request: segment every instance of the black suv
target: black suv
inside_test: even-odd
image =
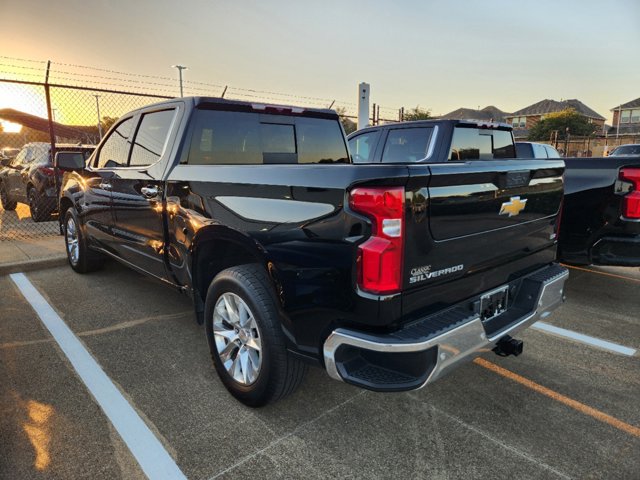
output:
[[[0,200],[3,208],[8,211],[15,210],[18,202],[28,204],[30,208],[32,219],[36,222],[42,222],[50,219],[52,214],[56,212],[60,181],[62,173],[56,174],[51,157],[51,144],[43,142],[32,142],[24,145],[10,164],[0,170]],[[86,160],[96,147],[91,145],[77,145],[59,144],[55,147],[59,150],[78,152],[82,152]]]

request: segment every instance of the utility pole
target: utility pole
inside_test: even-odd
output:
[[[187,67],[186,66],[178,65],[172,65],[172,68],[177,68],[179,73],[180,96],[181,97],[183,97],[183,82],[182,71],[187,69]]]
[[[99,136],[99,141],[101,141],[102,137],[102,133],[101,120],[99,106],[99,101],[100,95],[95,94],[94,97],[96,98],[97,118],[98,121],[97,124]]]

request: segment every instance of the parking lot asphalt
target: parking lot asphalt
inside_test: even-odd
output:
[[[195,323],[188,298],[117,264],[109,263],[102,271],[81,277],[65,267],[29,272],[29,280],[76,335],[164,447],[187,478],[485,478],[640,478],[640,355],[621,355],[531,328],[519,336],[526,342],[523,356],[502,358],[489,353],[424,389],[400,394],[378,394],[330,380],[322,370],[312,368],[299,391],[277,404],[256,410],[242,406],[225,391],[212,365],[202,327]],[[0,468],[0,478],[146,478],[131,452],[16,285],[7,277],[0,277]],[[635,349],[640,348],[640,271],[634,268],[572,268],[565,305],[545,322]]]

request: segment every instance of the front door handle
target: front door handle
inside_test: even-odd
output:
[[[149,186],[151,187],[142,187],[141,189],[141,193],[147,198],[153,198],[157,196],[158,194],[158,188],[154,186]]]
[[[101,189],[106,190],[111,190],[112,186],[110,183],[100,183],[99,186]]]

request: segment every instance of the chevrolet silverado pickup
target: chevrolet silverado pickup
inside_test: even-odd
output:
[[[375,391],[402,391],[422,387],[491,348],[502,354],[519,354],[523,344],[510,336],[548,314],[562,303],[567,270],[555,263],[557,219],[563,192],[563,161],[515,161],[510,131],[449,123],[404,133],[425,134],[417,162],[399,154],[391,164],[363,165],[353,164],[339,119],[335,111],[256,104],[212,98],[183,98],[149,106],[124,115],[111,129],[85,165],[67,165],[60,155],[58,168],[67,168],[59,204],[69,263],[77,273],[90,272],[109,256],[192,297],[196,317],[204,326],[214,364],[224,386],[239,400],[255,408],[290,394],[301,381],[309,363],[323,367],[332,378]],[[461,144],[453,159],[448,158],[447,132],[461,128],[465,134],[487,136],[494,155],[481,161],[467,161],[471,144]],[[384,138],[379,151],[405,150],[406,142]]]
[[[609,156],[602,158],[565,158],[565,194],[559,239],[559,259],[565,263],[628,266],[640,266],[640,156],[634,145],[625,145],[617,148]],[[518,156],[523,158],[536,157],[546,158],[540,144],[516,143]]]

